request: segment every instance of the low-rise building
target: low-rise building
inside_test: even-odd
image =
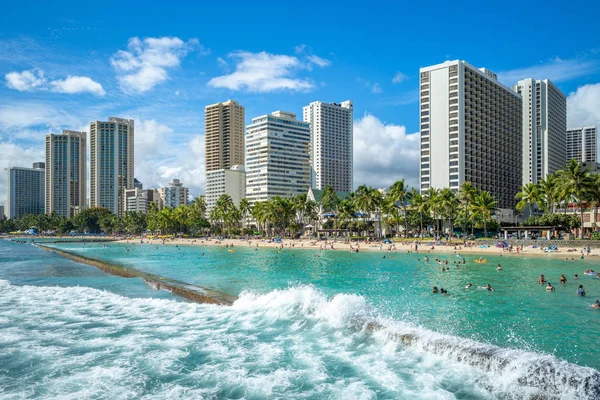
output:
[[[172,179],[174,180],[165,187],[157,189],[164,207],[176,208],[180,205],[188,205],[189,189],[183,186],[179,179]]]
[[[215,207],[216,203],[221,196],[225,194],[229,195],[236,206],[239,206],[241,200],[245,197],[246,177],[244,166],[236,165],[229,169],[220,169],[207,172],[206,176],[205,195],[207,210],[207,214]]]

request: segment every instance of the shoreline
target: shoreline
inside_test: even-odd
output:
[[[526,247],[518,252],[492,246],[483,248],[477,245],[465,247],[461,245],[437,245],[433,246],[420,243],[416,252],[413,243],[407,242],[392,242],[392,244],[370,244],[362,242],[325,241],[301,239],[292,240],[288,239],[277,242],[262,239],[258,240],[228,239],[217,240],[212,238],[206,239],[199,238],[195,239],[183,238],[171,239],[138,238],[122,239],[112,242],[129,245],[138,245],[142,244],[195,247],[221,247],[234,250],[238,248],[256,248],[280,250],[343,251],[351,251],[351,246],[354,250],[358,247],[360,252],[402,253],[407,254],[447,254],[464,256],[469,254],[481,256],[485,255],[507,257],[531,256],[536,257],[563,257],[578,260],[581,256],[581,249],[570,250],[566,248],[551,252],[544,252],[539,248]],[[600,249],[592,248],[589,257],[586,253],[584,259],[600,256]]]
[[[76,262],[95,267],[106,273],[126,278],[142,278],[145,282],[156,290],[165,290],[194,302],[202,304],[213,304],[227,306],[231,306],[237,297],[180,281],[144,272],[133,268],[111,263],[43,245],[39,244],[37,247],[45,251],[54,253],[62,257],[70,259]]]

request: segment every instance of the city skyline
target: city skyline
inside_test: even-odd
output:
[[[515,46],[523,36],[534,34],[534,29],[522,26],[517,30],[500,30],[500,20],[509,20],[514,10],[483,4],[461,16],[471,19],[468,26],[454,26],[456,38],[439,35],[459,15],[457,10],[446,14],[434,10],[431,20],[439,26],[432,32],[420,32],[416,41],[401,40],[417,27],[418,6],[400,10],[395,6],[385,13],[362,9],[345,10],[344,19],[353,16],[373,19],[346,41],[340,41],[340,22],[331,23],[318,33],[306,29],[282,36],[275,33],[286,25],[280,20],[258,33],[216,35],[200,22],[209,20],[210,13],[201,13],[199,21],[183,15],[176,25],[168,22],[160,29],[143,27],[145,22],[106,27],[99,23],[109,10],[100,10],[93,16],[76,7],[50,9],[41,2],[30,19],[15,18],[26,11],[17,4],[0,17],[5,29],[0,35],[0,47],[6,55],[0,59],[0,167],[25,166],[44,158],[44,135],[66,129],[87,131],[87,123],[110,114],[136,120],[136,155],[135,175],[149,187],[165,186],[175,177],[187,183],[193,197],[204,190],[204,106],[231,98],[246,106],[245,126],[252,118],[279,108],[301,115],[302,107],[314,101],[332,102],[351,98],[354,104],[354,187],[364,183],[383,188],[401,176],[412,186],[418,187],[418,68],[458,58],[498,73],[500,81],[509,87],[524,78],[549,79],[568,97],[568,128],[600,124],[600,67],[600,58],[589,13],[569,13],[570,4],[559,14],[569,29],[549,33],[542,44],[533,49]],[[135,10],[146,21],[154,15],[171,15],[168,9],[140,10],[124,5],[119,20]],[[556,5],[530,5],[520,5],[521,12],[533,11],[556,15]],[[396,11],[402,11],[407,30],[389,35],[397,28],[388,21]],[[250,12],[250,5],[238,4],[239,16],[222,27],[233,28]],[[469,43],[459,39],[467,31],[477,30],[487,33]],[[315,23],[335,14],[335,7],[325,4]],[[6,198],[6,177],[0,178],[0,199]],[[265,34],[276,38],[266,44]]]

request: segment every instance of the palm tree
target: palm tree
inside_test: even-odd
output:
[[[593,180],[590,173],[578,161],[571,159],[563,169],[558,172],[558,184],[564,194],[565,192],[573,194],[578,203],[580,211],[581,225],[579,236],[583,239],[583,216],[584,212],[583,205],[586,195],[593,184]]]
[[[484,235],[487,239],[487,221],[491,219],[492,212],[498,209],[496,208],[497,201],[486,191],[482,191],[474,197],[472,202],[471,209],[474,217],[481,217],[483,221],[484,225]]]
[[[428,208],[433,214],[434,218],[436,222],[436,229],[435,236],[439,235],[439,216],[441,212],[442,205],[441,200],[440,190],[435,188],[430,188],[425,196],[428,204]]]
[[[363,220],[365,224],[368,216],[375,210],[376,206],[377,199],[374,197],[373,192],[374,189],[365,185],[360,185],[357,189],[353,198],[354,204],[355,209],[363,214]]]
[[[554,212],[556,200],[557,200],[557,178],[556,174],[548,174],[545,178],[541,180],[538,184],[539,199],[540,205],[545,212]]]
[[[470,219],[471,223],[471,236],[474,231],[474,222],[473,218],[468,218],[469,216],[470,205],[475,195],[476,197],[478,190],[471,182],[465,181],[461,186],[459,190],[459,200],[463,203],[464,207],[465,221]],[[462,226],[463,232],[466,231],[465,226]]]
[[[411,208],[419,214],[420,223],[420,227],[419,234],[422,238],[423,226],[423,215],[429,212],[429,206],[426,198],[415,189],[413,188],[411,192]]]
[[[450,234],[452,237],[453,227],[453,220],[455,219],[458,208],[458,200],[456,194],[450,188],[445,188],[440,191],[440,206],[443,217],[448,220],[450,230]]]
[[[594,182],[591,186],[589,190],[588,195],[590,199],[594,205],[595,209],[595,219],[593,222],[594,229],[597,227],[598,211],[600,204],[600,174],[592,174],[592,178]]]
[[[252,213],[252,207],[250,203],[247,198],[243,198],[240,202],[239,206],[239,210],[241,214],[242,218],[246,220],[246,225],[248,228],[249,224],[249,217]]]
[[[322,212],[326,212],[330,211],[335,212],[338,204],[339,204],[339,199],[337,195],[332,186],[328,185],[324,189],[322,194],[320,203],[322,207]]]
[[[540,194],[539,189],[537,184],[533,183],[528,183],[522,186],[522,190],[514,197],[519,200],[516,206],[517,209],[522,212],[525,208],[525,207],[529,207],[529,214],[533,216],[533,204],[537,203],[540,198]]]
[[[406,236],[408,236],[409,227],[408,226],[407,203],[408,198],[410,193],[408,187],[405,183],[405,179],[401,179],[390,186],[388,195],[395,204],[401,203],[400,204],[403,210],[404,216],[404,228],[406,232]]]
[[[195,216],[200,217],[204,217],[206,214],[207,207],[205,197],[201,195],[200,195],[193,200],[191,204],[192,209],[194,210]]]

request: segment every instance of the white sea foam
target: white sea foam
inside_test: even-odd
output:
[[[456,337],[438,334],[406,323],[381,319],[360,295],[340,295],[330,298],[311,286],[300,286],[264,294],[246,292],[230,307],[186,303],[157,299],[132,299],[86,287],[19,287],[0,280],[0,393],[2,397],[123,398],[320,398],[361,399],[384,398],[438,399],[453,398],[594,398],[598,389],[597,371],[560,361],[552,356],[500,348]]]

